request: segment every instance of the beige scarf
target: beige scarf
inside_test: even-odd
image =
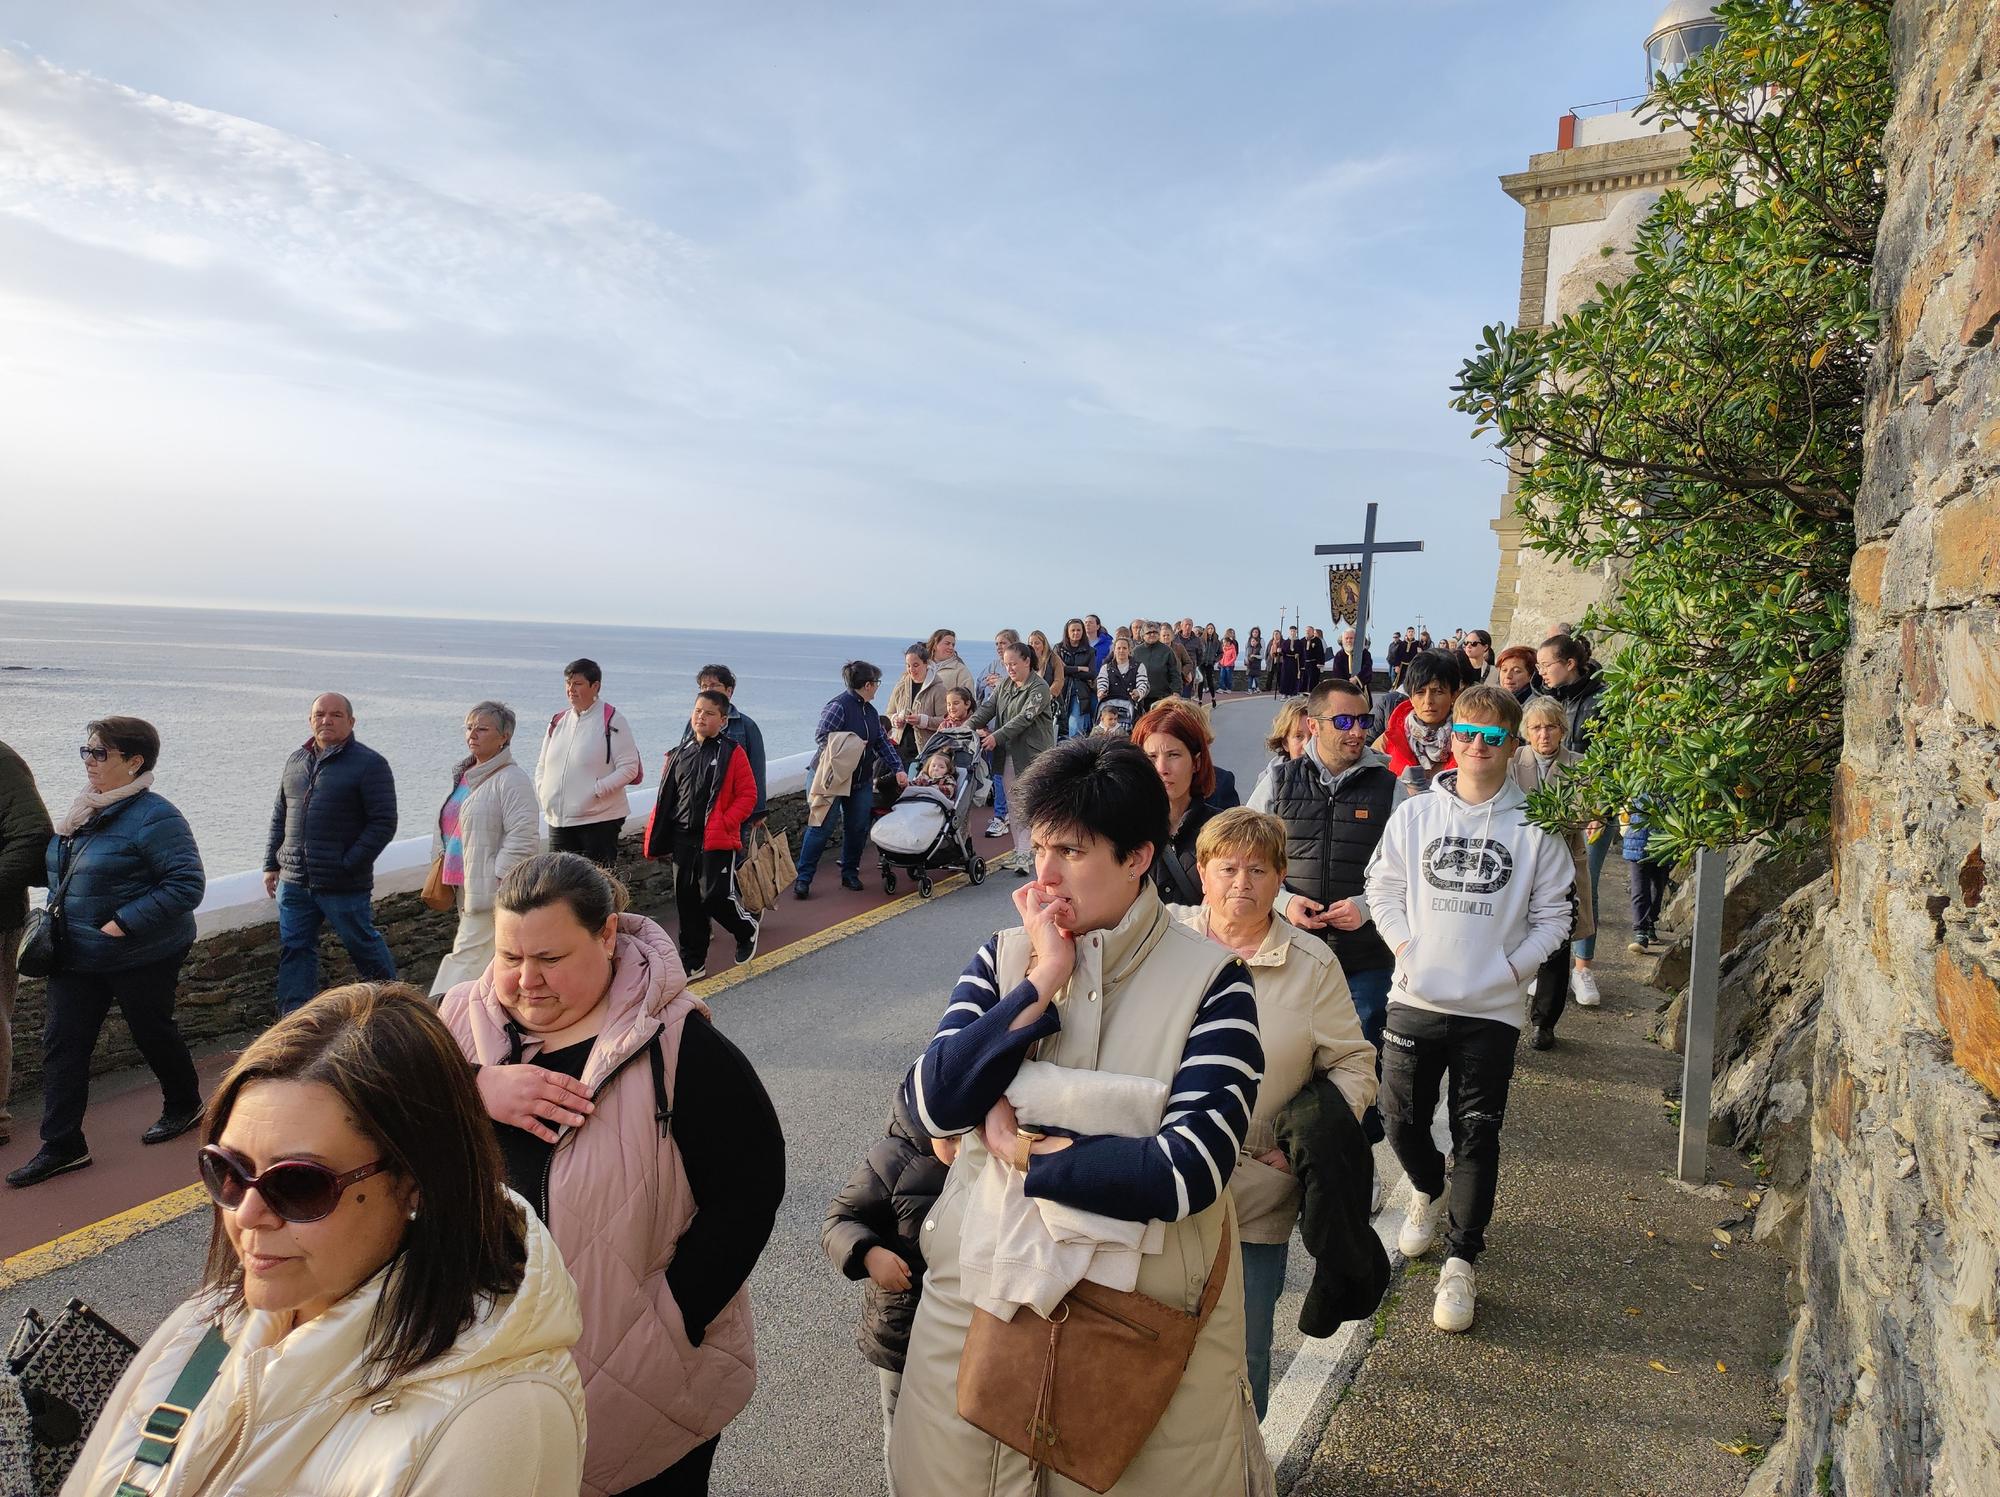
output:
[[[79,794],[65,813],[55,822],[54,831],[62,837],[72,836],[100,811],[111,805],[139,794],[151,788],[155,776],[150,769],[125,785],[103,792],[86,790]]]

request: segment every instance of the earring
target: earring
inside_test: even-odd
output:
[[[413,1208],[408,1212],[407,1219],[412,1222],[417,1220],[419,1212]]]

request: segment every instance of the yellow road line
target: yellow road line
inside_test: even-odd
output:
[[[85,1260],[146,1231],[181,1218],[207,1204],[208,1196],[202,1186],[193,1185],[124,1211],[0,1261],[0,1291]],[[692,986],[694,993],[709,997],[904,914],[928,901],[913,893],[833,925]],[[934,897],[968,885],[965,876],[958,873],[935,882]]]
[[[193,1185],[136,1206],[0,1261],[0,1291],[96,1255],[147,1230],[170,1223],[202,1207],[209,1198],[201,1185]]]

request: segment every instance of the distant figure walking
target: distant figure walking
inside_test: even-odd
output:
[[[756,807],[756,787],[745,752],[725,732],[728,698],[718,690],[699,691],[690,713],[690,733],[667,757],[642,848],[647,859],[672,859],[679,928],[679,955],[687,980],[704,978],[713,922],[736,938],[735,960],[740,966],[754,957],[759,926],[740,902],[735,881],[736,860],[743,850],[743,833]]]
[[[808,789],[809,823],[802,837],[793,892],[797,899],[809,898],[811,883],[830,836],[835,813],[841,817],[840,883],[844,889],[861,891],[860,859],[867,844],[877,762],[894,774],[898,789],[907,787],[908,775],[873,701],[881,683],[881,670],[870,662],[848,661],[841,671],[846,689],[824,706],[815,730],[815,749]]]
[[[442,962],[429,991],[436,998],[458,983],[475,980],[483,974],[494,956],[494,896],[506,874],[539,851],[539,819],[532,781],[510,754],[517,714],[503,704],[486,700],[469,709],[463,729],[469,756],[455,767],[452,790],[441,807],[433,834],[433,859],[442,858],[442,881],[456,890],[459,916],[455,943]]]
[[[534,775],[539,806],[550,827],[550,850],[576,852],[607,868],[615,864],[619,840],[630,809],[626,787],[640,783],[643,775],[640,753],[629,725],[610,703],[600,701],[603,674],[595,661],[581,657],[564,668],[565,692],[570,706],[550,719]]]
[[[8,1102],[12,1081],[12,1022],[18,986],[17,953],[28,912],[27,889],[43,881],[44,854],[53,828],[29,767],[10,746],[0,742],[0,1145],[11,1141],[12,1117]]]
[[[205,873],[191,830],[178,809],[152,789],[161,740],[152,725],[135,717],[111,717],[89,723],[82,755],[88,785],[54,824],[46,849],[46,880],[63,922],[57,967],[47,981],[42,1147],[28,1163],[6,1176],[10,1186],[26,1187],[93,1162],[82,1126],[88,1101],[91,1057],[108,1012],[115,1002],[163,1091],[163,1112],[141,1138],[146,1145],[166,1142],[190,1130],[201,1116],[197,1071],[173,1016],[178,975],[195,937],[194,912],[205,890]]]
[[[315,698],[310,709],[311,737],[286,760],[272,817],[264,864],[266,893],[278,899],[281,954],[276,986],[277,1011],[282,1018],[320,991],[319,937],[323,924],[330,923],[363,980],[395,980],[395,962],[372,917],[373,864],[395,835],[398,817],[394,777],[386,758],[354,738],[355,718],[349,698],[329,691]]]

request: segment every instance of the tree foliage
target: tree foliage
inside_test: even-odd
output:
[[[1864,379],[1876,330],[1867,284],[1884,203],[1880,148],[1893,94],[1884,0],[1723,0],[1723,39],[1676,78],[1658,77],[1649,107],[1663,126],[1691,132],[1685,187],[1665,194],[1638,234],[1632,275],[1577,311],[1539,329],[1489,327],[1461,372],[1453,403],[1505,449],[1517,474],[1526,543],[1582,566],[1611,561],[1621,584],[1581,627],[1619,640],[1591,750],[1580,769],[1537,799],[1533,813],[1547,825],[1567,825],[1646,800],[1658,855],[1825,831],[1841,730],[1840,665],[1847,636],[1853,500],[1861,477]]]

